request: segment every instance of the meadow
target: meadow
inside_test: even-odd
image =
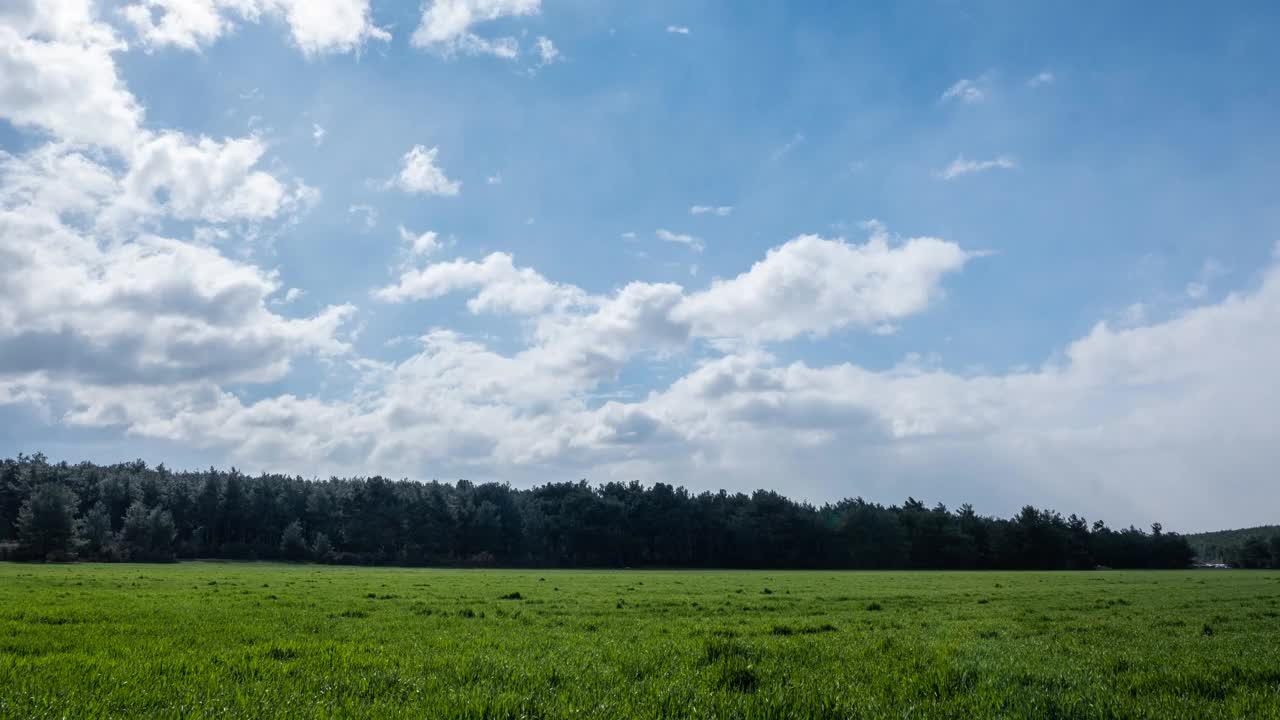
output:
[[[523,571],[346,568],[325,566],[199,562],[168,565],[0,565],[0,718],[973,718],[1280,718],[1280,573],[1264,571],[1032,572]]]

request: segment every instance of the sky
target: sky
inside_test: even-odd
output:
[[[699,491],[772,489],[816,504],[852,496],[892,504],[911,497],[1008,516],[1027,503],[1110,522],[1191,531],[1275,523],[1280,502],[1280,159],[1279,8],[1272,3],[783,2],[558,0],[7,0],[0,4],[0,456],[42,451],[54,460],[112,462],[140,458],[169,467],[505,482],[521,487],[563,480],[667,482]]]

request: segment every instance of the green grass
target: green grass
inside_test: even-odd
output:
[[[795,718],[1014,717],[1037,718],[1280,718],[1280,572],[935,573],[462,571],[191,563],[172,565],[0,565],[0,718],[195,717],[246,718]]]

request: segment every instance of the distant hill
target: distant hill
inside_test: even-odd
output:
[[[1204,562],[1226,562],[1225,551],[1241,546],[1244,542],[1253,537],[1267,540],[1276,535],[1280,535],[1280,525],[1267,525],[1249,528],[1190,534],[1182,536],[1188,541],[1196,555],[1197,560]]]

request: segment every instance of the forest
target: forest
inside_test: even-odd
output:
[[[1186,538],[1161,527],[1112,529],[1102,522],[1028,506],[1009,519],[980,515],[968,503],[954,509],[913,499],[889,507],[857,498],[817,506],[788,499],[774,491],[694,493],[671,484],[552,482],[525,490],[498,483],[419,482],[378,477],[318,480],[274,474],[248,476],[234,469],[178,473],[139,461],[111,465],[52,463],[41,453],[0,460],[0,559],[162,562],[191,558],[282,560],[366,565],[548,567],[948,569],[1015,569],[1184,568],[1193,561],[1193,551]]]
[[[1198,561],[1225,564],[1238,568],[1253,569],[1267,568],[1280,569],[1280,526],[1271,525],[1248,528],[1191,534],[1186,536]]]

